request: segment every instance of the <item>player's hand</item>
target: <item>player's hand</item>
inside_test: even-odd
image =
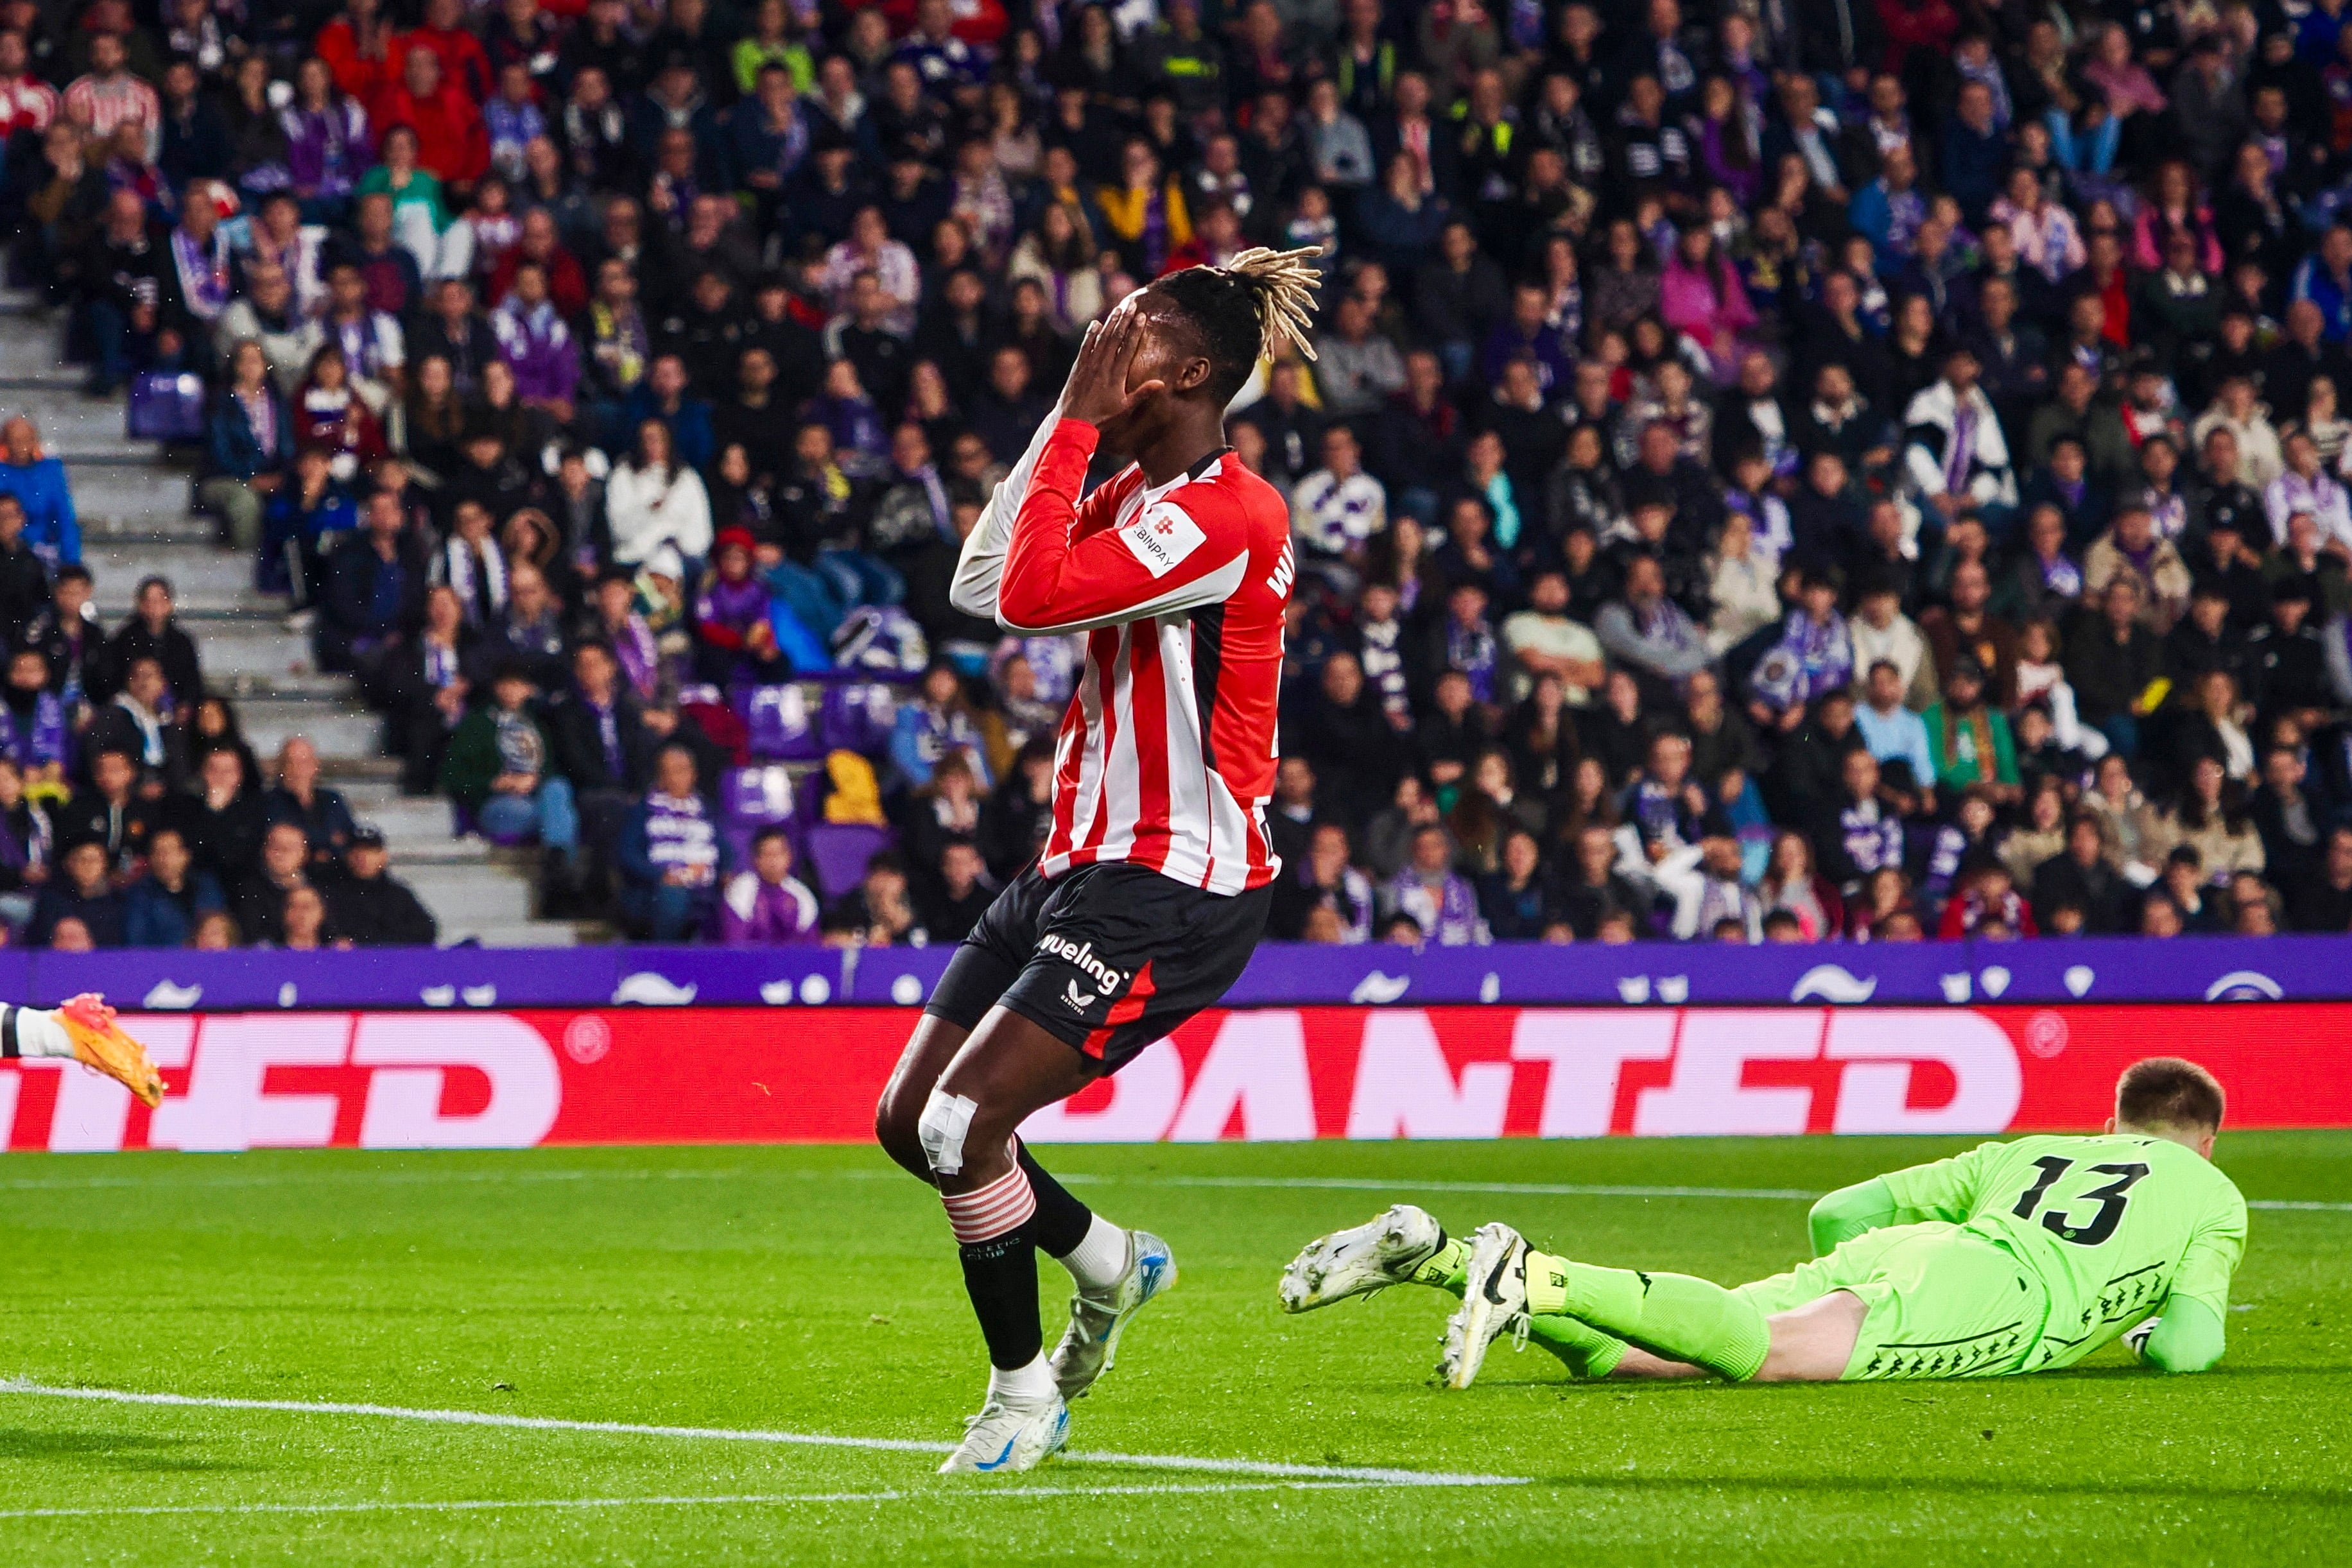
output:
[[[1154,378],[1130,392],[1127,387],[1131,366],[1143,337],[1139,313],[1132,305],[1122,305],[1102,321],[1090,325],[1065,386],[1061,402],[1061,415],[1098,427],[1165,392],[1165,383]]]

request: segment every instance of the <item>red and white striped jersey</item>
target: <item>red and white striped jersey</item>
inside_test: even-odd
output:
[[[1285,610],[1294,574],[1288,514],[1277,493],[1226,450],[1164,485],[1150,486],[1134,464],[1079,501],[1098,434],[1091,424],[1057,418],[1039,436],[990,511],[1018,497],[991,606],[1002,624],[1023,632],[1087,631],[1087,662],[1058,736],[1053,825],[1040,863],[1049,878],[1082,863],[1125,860],[1213,893],[1231,894],[1267,883],[1278,872],[1262,814],[1274,787]],[[982,529],[1003,529],[1002,517],[983,517]]]
[[[163,116],[160,96],[152,87],[126,70],[109,78],[91,73],[76,78],[65,90],[62,102],[67,116],[100,138],[110,137],[124,122],[138,122],[147,132],[150,157],[153,158],[159,142]]]

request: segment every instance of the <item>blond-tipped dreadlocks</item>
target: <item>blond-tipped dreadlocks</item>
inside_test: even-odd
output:
[[[1278,359],[1286,342],[1310,361],[1318,357],[1308,337],[1312,297],[1321,279],[1308,260],[1320,256],[1320,248],[1311,246],[1279,252],[1261,247],[1245,248],[1222,267],[1213,269],[1243,280],[1254,293],[1262,329],[1261,358]]]
[[[1247,381],[1261,358],[1275,358],[1294,347],[1309,360],[1316,356],[1309,339],[1313,293],[1320,280],[1309,262],[1320,254],[1313,247],[1285,251],[1253,248],[1241,252],[1223,267],[1194,267],[1163,277],[1150,286],[1154,292],[1178,308],[1196,327],[1215,370],[1209,390],[1228,401]]]

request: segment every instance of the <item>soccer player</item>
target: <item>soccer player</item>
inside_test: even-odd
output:
[[[121,1082],[152,1109],[161,1103],[164,1084],[142,1046],[119,1027],[114,1010],[96,993],[83,993],[56,1009],[40,1009],[0,1003],[0,1060],[73,1060]]]
[[[1717,1375],[1736,1381],[1816,1381],[2000,1375],[2070,1366],[2121,1336],[2142,1363],[2171,1373],[2208,1370],[2222,1357],[2229,1285],[2243,1249],[2247,1211],[2236,1186],[2209,1161],[2224,1108],[2221,1087],[2201,1067],[2176,1058],[2150,1058],[2127,1068],[2117,1084],[2115,1113],[2098,1136],[2032,1136],[1881,1176],[1827,1195],[1811,1211],[1815,1259],[1783,1275],[1730,1289],[1686,1276],[1602,1268],[1534,1250],[1507,1225],[1486,1225],[1468,1243],[1447,1238],[1432,1216],[1402,1205],[1367,1225],[1311,1242],[1285,1273],[1279,1295],[1294,1313],[1397,1283],[1427,1283],[1463,1296],[1446,1329],[1439,1369],[1449,1387],[1468,1387],[1496,1337],[1518,1332],[1556,1354],[1577,1377],[1671,1378]]]
[[[1014,1134],[1025,1117],[1083,1089],[1220,998],[1245,965],[1265,923],[1276,871],[1262,809],[1273,791],[1284,615],[1295,569],[1284,502],[1224,444],[1223,413],[1261,358],[1305,342],[1314,252],[1249,250],[1220,267],[1192,267],[1159,278],[1090,328],[1058,402],[967,538],[950,592],[957,608],[1024,635],[1086,632],[1086,664],[1057,737],[1052,826],[1039,859],[1001,894],[955,955],[911,1037],[877,1112],[877,1138],[895,1161],[940,1191],[992,1367],[985,1401],[942,1472],[1027,1470],[1065,1442],[1067,1406],[1112,1365],[1120,1335],[1137,1310],[1177,1279],[1166,1242],[1097,1217],[1050,1176]],[[1035,1251],[1060,1259],[1076,1282],[1068,1328],[1050,1360],[1042,1352]],[[1082,485],[1099,447],[1134,459],[1081,500]]]

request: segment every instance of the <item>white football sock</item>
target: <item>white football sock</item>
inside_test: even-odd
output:
[[[75,1053],[71,1040],[52,1011],[11,1006],[6,1009],[15,1015],[19,1052],[24,1059],[58,1058],[72,1059]]]
[[[988,1396],[990,1400],[1012,1406],[1034,1406],[1046,1403],[1057,1395],[1058,1387],[1049,1362],[1042,1352],[1024,1366],[1008,1371],[992,1367]]]
[[[1129,1244],[1127,1231],[1097,1213],[1085,1238],[1070,1253],[1059,1259],[1082,1291],[1103,1291],[1118,1284],[1129,1268]]]

